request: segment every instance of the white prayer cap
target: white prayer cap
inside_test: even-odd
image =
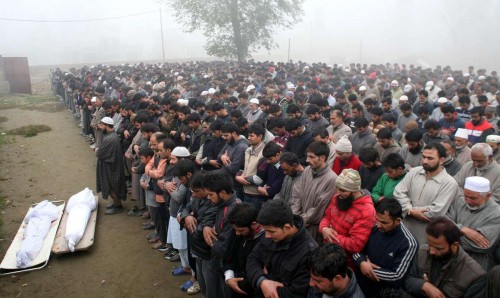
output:
[[[205,96],[208,95],[208,91],[203,91],[201,94],[201,96]]]
[[[249,85],[248,87],[247,85],[246,92],[250,92],[248,91],[255,89],[255,86],[253,85]]]
[[[359,89],[359,91],[365,91],[368,89],[364,86],[360,86]]]
[[[411,85],[407,84],[408,85],[405,85],[403,90],[406,94],[407,93],[411,91],[413,87]]]
[[[406,103],[409,99],[406,95],[402,95],[399,99],[399,101],[406,101]]]
[[[426,84],[426,88],[430,88],[429,89],[434,86],[434,82],[432,81],[428,81]]]
[[[177,81],[182,81],[183,80],[183,76],[178,76],[177,79]]]
[[[448,77],[447,79],[448,81],[452,81],[453,83],[454,79],[453,77]]]
[[[95,97],[92,97],[91,102],[94,103],[97,101],[97,97],[93,96]]]
[[[257,104],[258,105],[259,104],[259,100],[256,98],[252,98],[250,101],[250,103]]]
[[[488,135],[486,139],[486,142],[499,143],[500,143],[500,136],[498,135]]]
[[[171,153],[173,155],[177,157],[189,157],[190,155],[190,154],[189,150],[185,147],[175,147]]]
[[[214,94],[216,92],[214,88],[209,88],[208,93],[209,94]]]
[[[469,139],[468,138],[469,134],[467,129],[462,128],[458,128],[455,134],[455,138]]]
[[[391,80],[391,86],[399,86],[399,82],[397,80],[393,80],[392,82]]]
[[[178,99],[177,102],[177,104],[184,106],[187,106],[189,104],[189,100],[185,99]]]
[[[470,77],[470,74],[466,72],[466,73],[463,74],[464,77]]]
[[[293,85],[295,84],[290,83],[287,84],[287,89],[294,89],[297,88]]]
[[[102,123],[109,125],[114,125],[114,122],[112,118],[108,117],[103,117],[101,120]]]
[[[465,179],[464,189],[468,189],[468,190],[481,193],[486,193],[490,191],[490,181],[486,178],[478,176],[472,176],[474,177],[469,177]]]
[[[440,103],[447,103],[448,101],[449,100],[445,97],[440,97],[437,102]]]
[[[484,76],[480,76],[479,75],[478,80],[484,80],[487,78]]]
[[[361,70],[360,72],[361,74],[365,74],[365,70]]]
[[[205,78],[205,79],[209,77],[209,76],[205,74],[204,76],[203,74],[203,78]]]

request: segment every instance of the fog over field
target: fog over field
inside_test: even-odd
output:
[[[305,0],[303,21],[290,30],[283,30],[276,33],[277,49],[255,53],[254,58],[260,60],[286,61],[288,57],[288,44],[290,39],[290,59],[297,61],[336,63],[346,64],[350,62],[373,63],[400,62],[425,66],[450,65],[454,68],[464,69],[469,65],[490,70],[500,70],[500,40],[496,30],[500,29],[500,1],[496,0],[387,0],[379,1],[357,0],[344,1],[332,0]],[[77,22],[24,22],[0,20],[0,56],[27,56],[31,65],[42,65],[134,61],[162,61],[159,5],[157,0],[104,0],[71,1],[57,0],[34,1],[30,0],[1,0],[0,18],[53,21],[86,20],[118,17],[110,20]],[[192,59],[216,59],[206,55],[203,48],[205,39],[201,33],[184,33],[181,26],[175,20],[168,5],[162,5],[163,17],[163,32],[165,43],[165,56],[167,60]]]

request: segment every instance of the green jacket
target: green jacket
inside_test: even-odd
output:
[[[374,203],[377,203],[380,197],[382,196],[385,198],[393,198],[393,193],[396,186],[401,180],[405,177],[406,173],[397,179],[393,179],[388,177],[386,173],[384,173],[379,179],[374,187],[371,192]]]

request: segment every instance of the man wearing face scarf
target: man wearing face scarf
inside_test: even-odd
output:
[[[461,246],[486,272],[495,265],[495,251],[498,245],[500,235],[498,232],[500,229],[500,205],[491,200],[490,181],[484,177],[475,176],[466,178],[463,193],[463,198],[456,199],[448,211],[447,217],[456,223],[461,232]]]
[[[493,158],[493,150],[487,143],[478,143],[471,147],[471,160],[463,165],[462,168],[454,177],[460,187],[463,188],[467,177],[476,176],[484,177],[490,181],[491,192],[493,200],[498,203],[500,202],[500,166]]]
[[[341,174],[337,177],[336,183],[337,193],[332,198],[323,216],[319,225],[319,231],[323,236],[324,241],[339,244],[346,252],[349,258],[347,263],[351,269],[356,270],[352,255],[361,252],[368,240],[372,229],[375,223],[375,208],[371,196],[369,192],[361,189],[361,181],[358,171],[351,169],[344,169]]]

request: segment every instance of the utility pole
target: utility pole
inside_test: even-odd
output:
[[[165,62],[165,58],[164,41],[163,29],[162,18],[162,14],[161,7],[159,8],[160,18],[160,24],[161,34],[162,48],[162,52],[163,62]]]
[[[290,60],[290,43],[291,39],[289,37],[288,50],[288,56],[287,61],[289,64]]]

